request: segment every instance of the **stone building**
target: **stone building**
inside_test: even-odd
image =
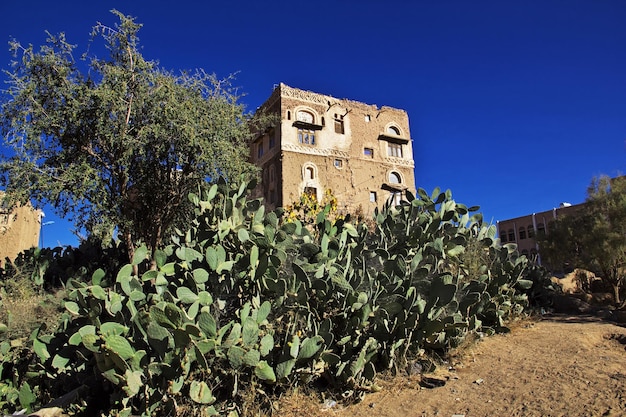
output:
[[[13,260],[22,251],[38,246],[41,227],[42,211],[33,209],[30,205],[16,207],[12,211],[0,206],[0,267],[4,266],[6,258]],[[2,192],[0,192],[0,202],[2,198]]]
[[[262,169],[262,180],[255,191],[257,196],[263,196],[269,209],[287,205],[298,200],[303,193],[309,193],[321,200],[325,191],[329,189],[337,199],[339,211],[353,211],[359,209],[366,213],[370,213],[390,198],[399,199],[408,190],[415,192],[413,151],[408,116],[406,111],[385,106],[381,107],[293,88],[280,83],[260,109],[280,116],[280,123],[258,135],[251,145],[251,160]]]

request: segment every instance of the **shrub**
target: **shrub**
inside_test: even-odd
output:
[[[152,268],[145,245],[137,249],[132,263],[115,270],[96,269],[87,280],[69,279],[64,313],[59,331],[50,337],[34,331],[31,339],[37,358],[30,366],[55,384],[39,386],[41,399],[84,386],[93,394],[89,403],[101,412],[118,415],[187,413],[209,415],[242,413],[241,404],[257,395],[274,395],[294,385],[324,380],[350,398],[359,398],[366,392],[377,389],[374,378],[379,370],[403,368],[409,359],[433,350],[443,351],[459,343],[468,332],[493,332],[503,329],[507,319],[522,311],[528,300],[524,293],[533,283],[523,278],[528,262],[510,246],[497,246],[494,227],[483,225],[480,213],[452,200],[450,191],[428,194],[420,189],[417,197],[410,195],[399,206],[389,204],[375,213],[375,230],[351,223],[350,217],[329,219],[330,205],[319,211],[309,228],[297,218],[280,219],[281,211],[266,213],[260,200],[246,200],[247,193],[255,184],[232,186],[221,180],[204,193],[188,196],[197,209],[188,230],[176,232],[169,245],[156,251]],[[486,255],[484,265],[470,265],[463,255],[469,238]]]

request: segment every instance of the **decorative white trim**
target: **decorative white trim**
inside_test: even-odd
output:
[[[409,167],[413,168],[414,166],[414,161],[411,159],[400,158],[390,157],[386,157],[382,159],[385,163],[407,167]]]
[[[286,151],[290,151],[303,154],[315,155],[324,156],[335,156],[344,158],[348,159],[350,157],[348,152],[325,148],[319,148],[313,145],[309,146],[303,145],[297,145],[286,143],[281,144],[281,150]]]

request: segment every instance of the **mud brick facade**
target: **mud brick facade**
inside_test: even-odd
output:
[[[390,198],[398,200],[408,190],[415,194],[413,149],[408,117],[406,111],[385,106],[380,107],[293,88],[281,83],[274,90],[270,97],[259,109],[280,115],[280,123],[260,134],[251,144],[251,161],[261,168],[261,180],[255,192],[256,196],[263,197],[268,208],[284,206],[298,200],[303,193],[309,193],[321,200],[326,190],[331,190],[338,200],[338,209],[345,212],[359,209],[366,213],[372,213],[375,207],[380,207]]]
[[[8,210],[0,206],[0,267],[4,266],[7,258],[13,260],[22,251],[38,246],[41,227],[42,211],[33,209],[30,205],[16,207],[12,210]],[[3,195],[0,191],[0,201]]]

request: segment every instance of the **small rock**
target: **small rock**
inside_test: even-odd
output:
[[[326,410],[335,407],[337,404],[337,402],[333,400],[329,399],[330,400],[326,400],[323,405],[322,408]]]
[[[473,382],[478,385],[482,384],[485,381],[481,378],[478,379]]]

